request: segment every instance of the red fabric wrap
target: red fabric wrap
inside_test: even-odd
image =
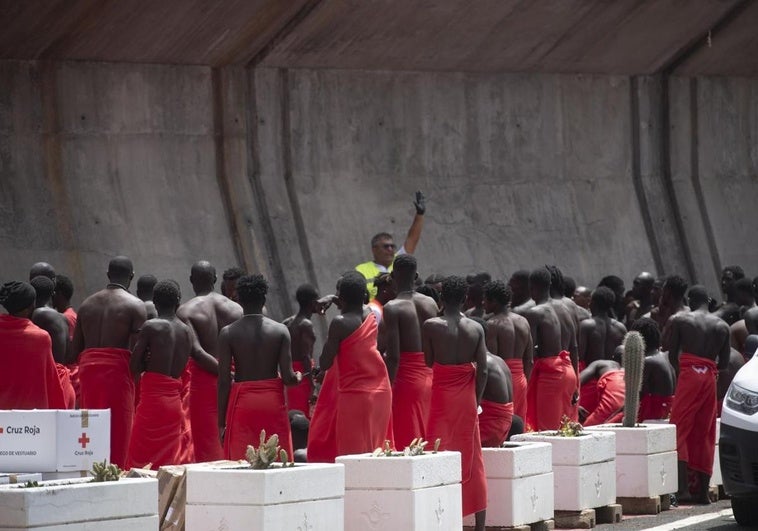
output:
[[[358,329],[341,342],[335,362],[338,367],[338,385],[336,431],[337,455],[344,455],[370,452],[383,445],[389,429],[392,409],[392,393],[386,366],[376,346],[378,328],[375,316],[371,312]]]
[[[151,462],[153,470],[165,465],[187,463],[187,458],[182,453],[182,434],[184,415],[181,398],[182,380],[165,375],[151,372],[144,372],[141,379],[139,404],[136,409],[129,447],[127,467],[143,467]]]
[[[598,406],[600,397],[597,386],[598,380],[594,378],[580,387],[580,396],[579,405],[587,411],[590,412],[594,411]]]
[[[69,332],[69,336],[70,340],[73,340],[74,333],[76,326],[78,317],[76,312],[70,306],[62,314],[66,319],[68,323]]]
[[[463,516],[486,509],[487,501],[487,485],[482,453],[476,401],[476,367],[473,363],[446,365],[435,363],[433,367],[433,377],[432,398],[427,429],[428,440],[433,441],[441,438],[440,449],[457,451],[461,452],[463,504]]]
[[[511,427],[514,410],[514,402],[505,404],[492,402],[484,399],[481,402],[482,413],[478,415],[479,429],[482,447],[499,447],[506,440]]]
[[[195,458],[190,419],[190,407],[189,403],[190,399],[191,375],[188,363],[185,367],[181,377],[182,387],[180,395],[182,404],[182,410],[183,416],[182,420],[181,443],[181,448],[180,457],[184,460],[177,464],[195,463]]]
[[[56,363],[56,368],[63,394],[65,405],[65,409],[75,409],[76,405],[76,394],[72,385],[70,375],[69,369],[64,365]]]
[[[0,409],[67,409],[63,392],[53,356],[50,335],[27,319],[14,317],[9,315],[0,315],[0,360],[3,369],[0,373]]]
[[[509,368],[512,376],[513,402],[514,409],[513,413],[525,420],[527,416],[527,393],[528,385],[523,365],[523,359],[510,358],[512,359],[504,359]]]
[[[718,371],[716,363],[712,360],[682,352],[679,360],[680,370],[669,422],[677,426],[677,444],[678,460],[687,462],[690,469],[712,475],[716,438],[716,423],[717,401],[716,382]]]
[[[310,409],[309,400],[312,393],[312,383],[309,376],[304,376],[301,382],[294,386],[286,387],[288,410],[298,410],[304,413],[307,418],[310,418]],[[293,371],[305,373],[305,366],[303,362],[299,361],[293,361],[292,364]]]
[[[597,382],[597,389],[599,398],[597,407],[591,411],[584,423],[584,426],[590,426],[612,422],[614,418],[619,414],[619,410],[623,410],[625,394],[624,370],[611,370],[602,375]]]
[[[577,364],[577,368],[579,373],[581,373],[587,366],[586,362],[583,360],[579,360]]]
[[[338,384],[339,377],[336,363],[326,372],[317,400],[309,427],[307,449],[307,462],[333,463],[337,455],[336,427]]]
[[[559,355],[545,358],[535,358],[534,366],[528,386],[527,429],[535,431],[554,430],[559,427],[562,417],[566,415],[573,420],[577,420],[577,407],[572,404],[573,395],[577,388],[577,377],[571,362],[570,355],[567,351],[562,351]]]
[[[81,387],[81,409],[111,409],[111,462],[125,469],[134,415],[135,390],[134,381],[130,372],[129,363],[131,354],[129,350],[117,348],[91,348],[82,352],[79,358],[79,368]]]
[[[238,382],[233,383],[226,414],[226,431],[224,441],[224,459],[244,459],[248,444],[258,447],[261,430],[265,430],[267,439],[276,433],[279,437],[279,445],[287,452],[289,460],[293,459],[291,431],[285,399],[283,382],[279,377],[270,379]]]
[[[403,449],[410,444],[413,439],[418,437],[425,438],[425,429],[428,416],[431,397],[432,379],[432,369],[426,366],[423,352],[402,352],[400,356],[398,368],[392,391],[392,422],[395,442],[399,449]]]
[[[221,446],[218,428],[218,403],[217,376],[202,369],[194,360],[190,359],[187,364],[190,372],[190,385],[189,406],[192,438],[195,458],[197,462],[209,462],[223,459],[224,452]],[[258,442],[258,435],[252,442]]]
[[[646,420],[656,420],[669,418],[674,398],[674,395],[669,396],[661,395],[646,394],[641,396],[639,412],[638,413],[638,422],[642,422]]]

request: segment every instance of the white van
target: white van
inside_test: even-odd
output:
[[[735,519],[740,526],[758,527],[758,350],[752,358],[738,371],[729,388],[723,402],[719,445],[720,461],[724,489],[732,498],[731,502]]]

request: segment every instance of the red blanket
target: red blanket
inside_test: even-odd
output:
[[[248,444],[258,447],[261,430],[265,430],[267,438],[276,433],[279,437],[279,445],[287,452],[289,461],[293,459],[291,431],[285,400],[283,382],[279,377],[265,380],[234,382],[230,394],[226,417],[226,431],[224,441],[224,454],[226,459],[244,459]]]
[[[514,413],[525,420],[527,416],[527,391],[528,385],[524,370],[522,359],[511,358],[505,360],[511,372],[512,378],[513,397]]]
[[[111,461],[124,469],[126,465],[128,446],[130,439],[134,414],[134,381],[130,372],[129,363],[131,354],[129,350],[116,348],[91,348],[82,352],[79,358],[79,367],[81,387],[81,409],[111,409]]]
[[[307,447],[307,462],[333,463],[337,455],[336,427],[338,383],[339,377],[336,363],[326,373],[322,383],[309,428]]]
[[[579,405],[587,411],[590,412],[594,411],[598,407],[599,401],[599,395],[597,387],[598,380],[593,378],[580,387],[580,396]]]
[[[478,417],[481,445],[483,447],[500,447],[506,440],[511,427],[514,410],[514,403],[509,403],[505,404],[492,402],[484,399],[481,402],[482,413]]]
[[[56,368],[60,382],[64,398],[65,405],[65,409],[75,409],[76,405],[76,394],[71,382],[70,374],[70,370],[64,365],[56,363]]]
[[[624,370],[611,370],[602,375],[597,382],[597,389],[599,398],[597,407],[591,411],[584,423],[585,426],[590,426],[607,423],[615,421],[614,418],[618,416],[620,410],[623,410],[625,394]]]
[[[423,352],[405,352],[400,355],[398,369],[392,391],[392,420],[395,442],[399,449],[403,449],[410,444],[413,439],[419,437],[425,438],[425,426],[428,416],[431,397],[432,377],[432,369],[426,366]]]
[[[433,379],[432,396],[427,431],[428,440],[433,443],[438,437],[441,441],[440,450],[461,451],[463,504],[463,516],[486,509],[487,501],[487,484],[482,453],[476,401],[476,364],[470,363],[455,365],[443,365],[435,363],[433,367]]]
[[[73,340],[74,333],[78,317],[76,312],[70,307],[63,312],[63,316],[67,319],[69,331],[69,339]]]
[[[687,462],[690,469],[712,475],[716,438],[716,419],[717,405],[716,382],[718,374],[717,366],[714,361],[682,352],[679,359],[680,371],[671,411],[670,422],[677,426],[677,444],[678,460]]]
[[[180,397],[181,397],[183,418],[182,416],[181,448],[180,457],[184,460],[177,464],[195,463],[194,447],[192,437],[190,417],[190,399],[191,375],[188,363],[181,376],[182,386]]]
[[[128,452],[128,467],[143,467],[151,462],[153,470],[162,466],[188,462],[186,456],[182,455],[182,431],[184,416],[181,399],[182,381],[166,375],[150,372],[142,373],[140,392],[140,401],[135,414]]]
[[[572,397],[577,388],[577,377],[570,360],[570,354],[566,351],[562,351],[559,355],[545,358],[536,358],[528,387],[527,430],[540,431],[557,429],[564,414],[573,420],[577,420],[578,411],[576,405],[572,405]]]
[[[309,376],[304,376],[301,382],[294,386],[287,387],[286,391],[288,410],[300,410],[306,417],[310,419],[310,406],[309,402],[312,391],[312,383]],[[305,372],[305,367],[303,362],[299,361],[293,361],[292,364],[293,371]]]
[[[336,429],[337,455],[343,455],[370,452],[383,445],[389,429],[392,407],[392,393],[386,366],[376,346],[378,328],[375,317],[372,312],[366,318],[359,328],[341,342],[335,362],[338,367],[338,385]]]
[[[641,396],[639,412],[638,413],[638,422],[642,422],[646,420],[656,420],[669,418],[671,411],[671,407],[675,396],[654,395],[652,394],[646,394]]]
[[[188,362],[190,374],[190,394],[189,398],[191,429],[195,458],[197,462],[209,462],[223,459],[224,452],[221,446],[218,428],[218,403],[217,376],[206,371],[196,364],[191,358]],[[258,442],[257,438],[253,442]]]
[[[0,362],[2,366],[0,373],[0,409],[67,409],[52,351],[51,340],[49,334],[32,323],[29,319],[12,317],[8,315],[0,315]]]

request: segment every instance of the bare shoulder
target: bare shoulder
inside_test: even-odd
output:
[[[422,326],[422,329],[433,329],[446,326],[446,322],[443,318],[439,317],[434,317],[425,321]]]

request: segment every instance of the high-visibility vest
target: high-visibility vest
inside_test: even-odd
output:
[[[367,287],[369,294],[369,300],[373,300],[376,296],[377,290],[374,284],[374,279],[383,272],[375,262],[371,261],[367,261],[356,266],[355,269],[365,277],[367,281]],[[392,263],[389,267],[387,272],[392,272]]]

